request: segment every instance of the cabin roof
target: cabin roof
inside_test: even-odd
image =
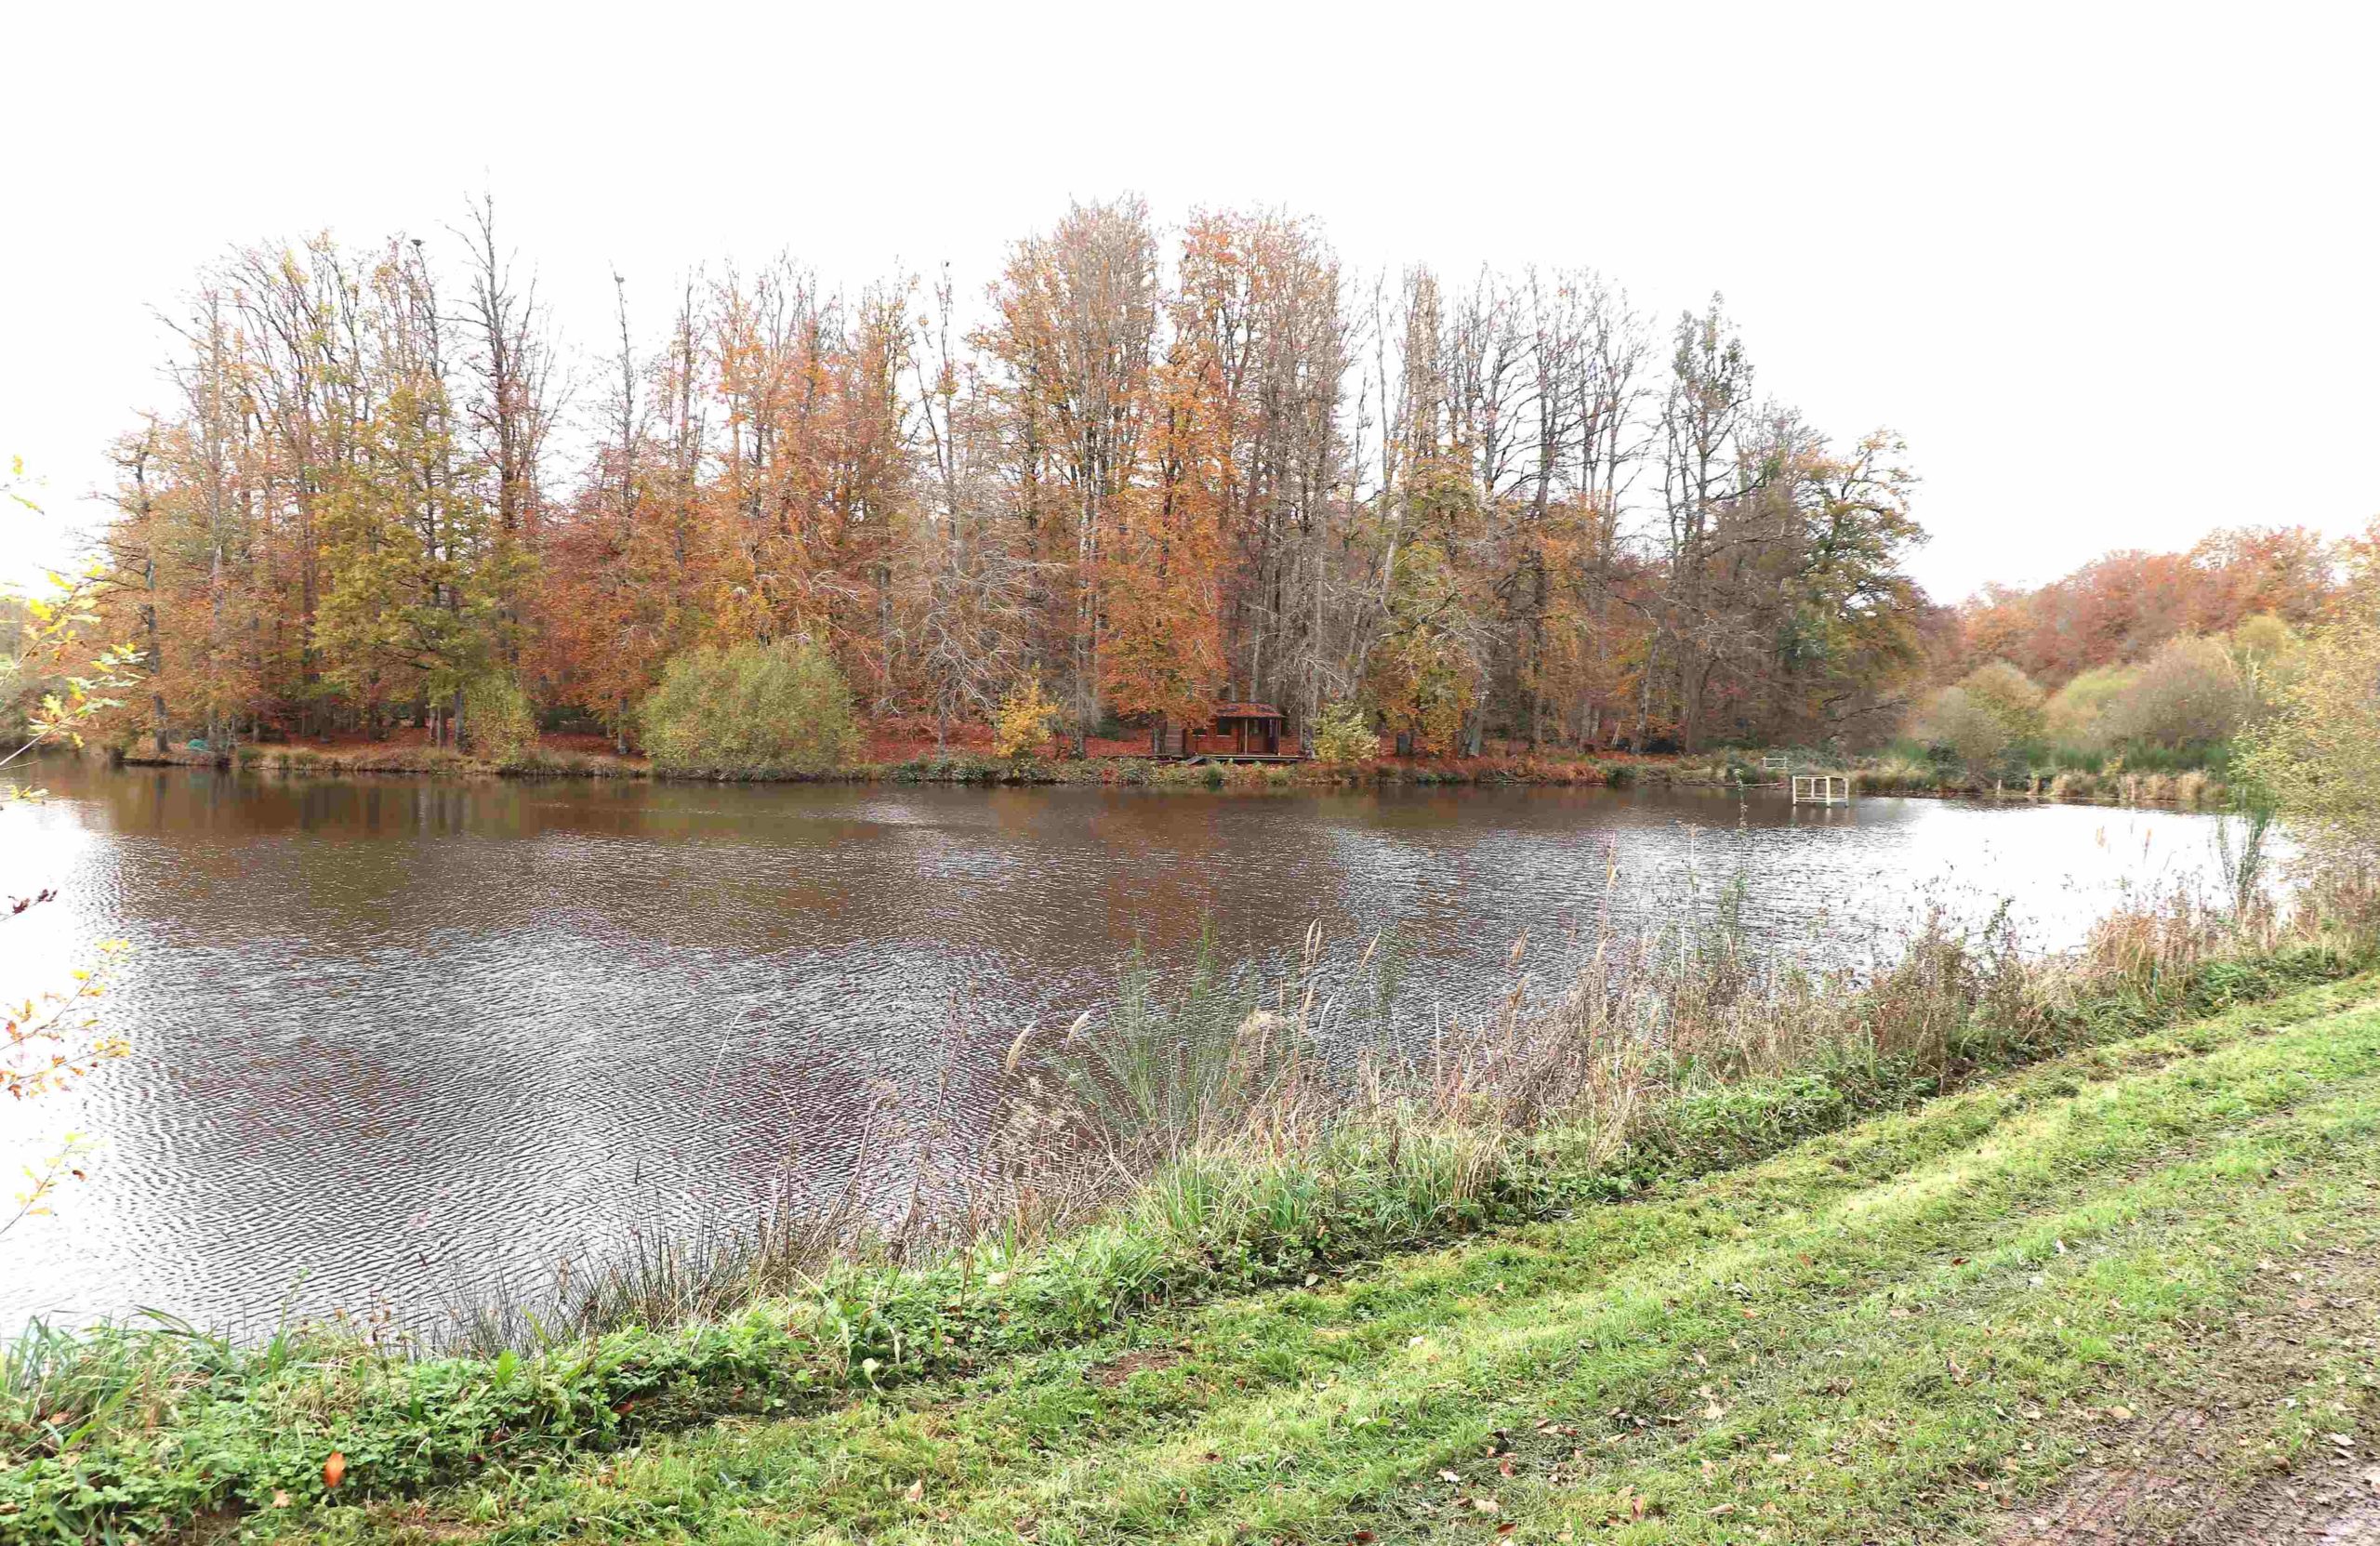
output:
[[[1230,719],[1277,720],[1285,718],[1281,710],[1271,705],[1249,702],[1218,703],[1213,707],[1212,715],[1215,720]]]

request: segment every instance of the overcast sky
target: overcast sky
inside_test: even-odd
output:
[[[1946,601],[1988,579],[2038,583],[2112,547],[2182,548],[2215,524],[2301,522],[2345,533],[2380,513],[2374,105],[2380,9],[2368,7],[1653,7],[1366,6],[1343,17],[1296,5],[878,7],[511,6],[460,7],[16,7],[0,24],[0,445],[46,477],[46,522],[0,515],[0,578],[20,578],[94,516],[108,440],[162,395],[155,315],[227,244],[328,230],[361,244],[399,230],[438,240],[483,187],[575,343],[597,348],[615,264],[656,324],[671,278],[698,260],[790,254],[853,289],[897,264],[988,281],[1004,244],[1082,199],[1136,191],[1168,221],[1200,205],[1280,205],[1318,218],[1350,265],[1593,264],[1663,319],[1724,290],[1766,389],[1843,438],[1887,425],[1909,440],[1930,542],[1915,567]]]

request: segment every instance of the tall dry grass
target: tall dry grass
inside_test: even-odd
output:
[[[1839,1117],[1939,1092],[1974,1075],[2361,967],[2380,937],[2380,898],[2335,886],[2278,904],[2263,885],[2264,828],[2227,847],[2227,879],[2217,892],[2180,889],[2113,911],[2072,951],[2031,950],[2003,907],[1965,927],[1937,908],[1867,966],[1814,967],[1759,942],[1745,920],[1743,877],[1668,912],[1673,921],[1646,931],[1617,927],[1608,905],[1583,937],[1567,942],[1549,989],[1536,985],[1525,940],[1514,942],[1506,992],[1473,1013],[1430,1013],[1425,1035],[1400,1034],[1395,1004],[1407,967],[1378,939],[1349,958],[1311,932],[1295,960],[1274,973],[1216,971],[1209,961],[1170,984],[1146,975],[1129,981],[1116,1011],[1042,1050],[1049,1124],[1091,1134],[1100,1161],[1051,1187],[1069,1223],[1104,1212],[1185,1255],[1291,1258],[1321,1249],[1268,1222],[1285,1192],[1306,1196],[1299,1218],[1334,1211],[1372,1219],[1395,1237],[1422,1238],[1463,1227],[1546,1185],[1549,1168],[1584,1176],[1634,1152],[1675,1148],[1680,1117],[1724,1095],[1737,1118],[1789,1137],[1815,1090]],[[1189,1185],[1202,1200],[1196,1209],[1151,1204]]]
[[[1394,938],[1334,946],[1316,924],[1286,959],[1224,965],[1209,942],[1177,971],[1131,958],[1109,1002],[1049,1033],[1034,1026],[998,1040],[1009,1087],[998,1118],[974,1135],[931,1125],[904,1156],[914,1175],[907,1206],[890,1224],[843,1196],[823,1211],[783,1184],[752,1220],[685,1230],[655,1219],[609,1255],[588,1254],[534,1292],[494,1299],[459,1292],[439,1341],[480,1349],[717,1317],[753,1301],[955,1260],[999,1273],[1038,1255],[1096,1248],[1148,1259],[1131,1276],[1146,1291],[1212,1273],[1215,1261],[1278,1264],[1444,1235],[1531,1206],[1553,1174],[1598,1175],[1631,1154],[1675,1148],[1681,1114],[1724,1095],[1736,1118],[1786,1138],[1818,1089],[1838,1118],[1943,1091],[1967,1077],[2360,968],[2380,941],[2380,889],[2335,882],[2277,902],[2268,887],[2267,827],[2247,823],[2227,839],[2221,883],[2140,899],[2104,917],[2072,951],[2033,949],[2003,906],[1966,925],[1938,906],[1858,965],[1818,966],[1758,935],[1746,917],[1747,875],[1675,898],[1650,929],[1620,923],[1620,869],[1607,865],[1605,903],[1582,932],[1542,952],[1515,940],[1501,993],[1465,1011],[1431,1001]],[[955,1028],[938,1081],[985,1043]],[[932,1111],[945,1106],[942,1089],[894,1097]]]

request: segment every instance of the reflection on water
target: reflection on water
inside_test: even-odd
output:
[[[780,1173],[812,1199],[852,1194],[880,1212],[905,1207],[918,1153],[990,1121],[1006,1036],[1030,1017],[1060,1024],[1103,999],[1136,941],[1159,963],[1187,960],[1209,922],[1226,958],[1285,951],[1315,918],[1346,948],[1392,930],[1411,953],[1409,1012],[1482,1003],[1506,981],[1506,955],[1525,930],[1542,967],[1606,905],[1621,923],[1650,920],[1748,863],[1747,916],[1778,947],[1855,958],[1934,898],[1973,913],[2005,896],[2036,941],[2067,942],[2118,892],[2210,867],[2205,817],[2069,807],[1998,810],[1891,799],[1822,811],[1712,792],[1481,790],[1243,796],[1081,789],[665,786],[623,782],[261,781],[206,772],[47,766],[48,806],[0,813],[8,892],[54,883],[62,900],[0,926],[0,993],[59,978],[90,940],[119,934],[135,944],[109,1011],[137,1048],[67,1107],[7,1115],[6,1152],[36,1153],[68,1122],[100,1139],[92,1181],[0,1240],[0,1322],[156,1306],[202,1320],[241,1318],[289,1300],[310,1307],[423,1302],[465,1261],[530,1270],[607,1233],[632,1196],[734,1218]]]

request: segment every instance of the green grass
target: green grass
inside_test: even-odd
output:
[[[2316,1259],[2380,1262],[2380,1016],[2368,978],[2098,1048],[1809,1141],[1752,1167],[1656,1183],[1638,1202],[1601,1207],[1247,1295],[1083,1320],[1080,1337],[1058,1336],[1033,1313],[998,1355],[885,1388],[657,1434],[622,1451],[594,1424],[576,1456],[489,1440],[475,1480],[413,1499],[374,1482],[386,1455],[348,1447],[352,1472],[335,1502],[300,1482],[240,1521],[250,1534],[323,1539],[986,1541],[1484,1539],[1597,1540],[1850,1539],[1976,1533],[2152,1414],[2213,1384],[2253,1391],[2276,1377],[2252,1332],[2289,1270]],[[2293,1367],[2238,1442],[2242,1473],[2273,1466],[2324,1432],[2369,1433],[2375,1371],[2345,1353]],[[293,1463],[370,1434],[334,1427],[293,1440]],[[1710,1130],[1770,1130],[1770,1117],[1739,1110]]]

